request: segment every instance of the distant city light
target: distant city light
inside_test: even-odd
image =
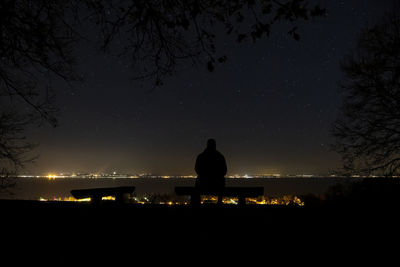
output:
[[[164,175],[144,174],[140,174],[120,173],[116,171],[111,172],[113,173],[101,173],[97,172],[93,173],[85,173],[71,172],[53,173],[53,172],[42,175],[24,174],[17,175],[17,177],[24,178],[46,178],[50,180],[53,180],[61,178],[87,178],[91,179],[114,178],[130,178],[134,179],[139,178],[171,179],[181,178],[185,178],[192,179],[197,178],[197,175]],[[340,176],[333,174],[322,175],[308,174],[281,174],[277,173],[255,174],[247,174],[247,173],[243,175],[239,174],[227,175],[226,178],[233,179],[240,179],[275,178],[311,178],[330,177],[335,178],[346,177],[348,176]],[[373,175],[364,176],[362,175],[352,175],[351,178],[375,178],[379,176]],[[390,176],[393,178],[399,178],[399,176]]]
[[[247,204],[260,205],[289,205],[304,206],[304,202],[300,198],[296,196],[289,196],[275,197],[271,198],[269,197],[264,196],[256,198],[247,198],[246,200]],[[148,204],[154,204],[171,206],[176,205],[186,205],[190,204],[188,200],[176,199],[171,198],[171,199],[163,201],[158,201],[145,196],[143,197],[132,197],[128,203],[145,205]],[[67,197],[54,197],[48,198],[40,197],[38,201],[53,201],[57,202],[61,201],[68,202],[89,202],[92,200],[90,198],[78,199],[69,196]],[[219,197],[213,196],[202,196],[201,201],[202,204],[213,203],[217,203]],[[230,205],[238,205],[238,198],[230,198],[224,197],[222,200],[223,204]],[[107,196],[102,198],[102,200],[107,201],[115,201],[115,197],[111,196]]]

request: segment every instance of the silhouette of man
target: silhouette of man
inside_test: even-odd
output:
[[[196,186],[201,188],[208,189],[215,189],[217,190],[223,188],[225,185],[225,176],[227,172],[227,168],[225,159],[223,155],[216,149],[216,141],[213,139],[209,139],[207,142],[207,146],[205,150],[197,156],[195,167],[195,170],[198,175],[196,182]]]

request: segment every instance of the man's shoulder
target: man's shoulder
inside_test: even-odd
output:
[[[202,158],[205,156],[205,152],[204,151],[202,152],[201,153],[197,155],[197,159],[201,159]]]
[[[224,155],[220,152],[217,150],[216,149],[216,154],[219,156],[224,158]]]
[[[201,158],[205,158],[212,157],[212,158],[216,156],[219,157],[224,158],[223,154],[217,150],[212,151],[208,151],[206,150],[204,151],[199,154],[198,153],[197,159]]]

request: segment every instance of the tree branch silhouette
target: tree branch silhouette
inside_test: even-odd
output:
[[[231,35],[233,41],[241,42],[248,40],[255,42],[265,36],[269,36],[272,26],[279,21],[288,21],[294,24],[288,32],[295,40],[299,40],[300,36],[297,32],[296,22],[322,16],[325,14],[325,10],[316,5],[308,8],[307,1],[301,0],[279,1],[231,0],[204,0],[144,1],[129,2],[122,1],[89,1],[89,5],[92,11],[91,18],[100,25],[104,40],[103,49],[109,48],[112,41],[117,38],[126,44],[122,54],[131,58],[137,72],[136,79],[153,79],[156,86],[162,85],[164,78],[175,73],[177,67],[187,59],[194,65],[204,64],[209,71],[213,71],[216,64],[226,62],[226,55],[217,53],[216,44],[217,36],[222,34]]]
[[[341,66],[346,78],[342,85],[343,93],[343,102],[339,117],[333,126],[332,133],[336,140],[333,149],[341,155],[343,160],[343,172],[350,174],[375,174],[389,176],[398,175],[400,170],[400,17],[398,12],[394,11],[388,15],[378,24],[363,31],[360,35],[356,49],[343,61]]]
[[[133,1],[115,0],[72,0],[58,1],[36,0],[2,0],[0,4],[0,100],[2,104],[0,108],[1,119],[0,138],[0,160],[2,164],[6,161],[13,164],[15,168],[23,166],[26,161],[20,157],[33,147],[26,143],[23,134],[26,128],[39,123],[46,122],[53,126],[57,126],[57,108],[54,102],[54,91],[50,80],[57,78],[67,82],[82,80],[75,72],[74,48],[77,41],[86,39],[85,34],[80,32],[80,26],[84,23],[90,23],[102,37],[101,50],[106,51],[120,45],[122,56],[130,58],[135,71],[136,79],[153,81],[155,86],[161,86],[165,78],[176,73],[178,67],[187,62],[195,65],[204,64],[209,71],[214,71],[215,65],[227,61],[227,55],[217,53],[216,38],[221,33],[232,36],[233,42],[242,42],[246,40],[256,41],[265,36],[269,36],[272,26],[279,21],[289,21],[293,27],[287,32],[296,40],[300,39],[295,23],[324,15],[325,10],[316,5],[309,7],[306,0],[269,1],[241,0],[137,0]],[[16,125],[9,121],[13,117]]]
[[[17,0],[5,0],[0,2],[0,135],[0,168],[13,173],[33,159],[25,156],[34,146],[28,142],[24,135],[26,128],[39,123],[46,122],[53,126],[57,125],[56,113],[57,109],[54,103],[54,92],[50,81],[51,77],[57,77],[68,82],[80,79],[74,72],[74,62],[72,54],[72,49],[77,36],[73,29],[72,20],[68,18],[72,13],[73,1]]]

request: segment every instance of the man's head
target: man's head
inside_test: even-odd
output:
[[[216,150],[216,141],[213,139],[208,139],[207,144],[207,149],[210,150]]]

